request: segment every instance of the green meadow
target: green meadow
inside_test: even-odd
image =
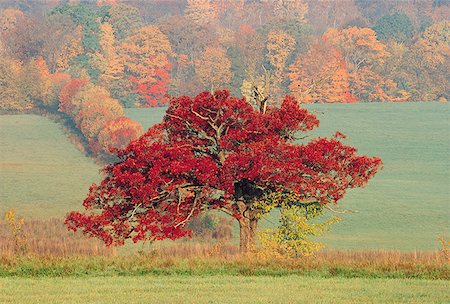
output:
[[[87,157],[73,146],[63,131],[62,126],[44,117],[36,115],[0,115],[0,211],[2,218],[5,211],[12,208],[20,215],[26,218],[37,218],[62,217],[69,211],[75,208],[79,209],[91,183],[99,179],[99,167],[92,159]]]
[[[64,278],[0,278],[0,303],[125,303],[129,304],[134,303],[448,303],[450,299],[448,292],[448,281],[434,281],[415,279],[404,279],[320,278],[299,276],[275,277],[268,276],[258,277],[228,276],[181,276],[144,276]]]
[[[351,190],[341,203],[341,210],[348,209],[355,212],[343,214],[343,221],[336,225],[323,241],[331,248],[340,249],[376,249],[429,250],[439,248],[438,236],[449,236],[450,218],[450,110],[449,104],[435,103],[374,103],[370,104],[342,104],[310,105],[306,107],[315,113],[321,121],[320,127],[313,131],[309,138],[320,136],[330,137],[339,131],[347,135],[347,143],[356,147],[364,154],[381,157],[384,163],[384,169],[363,189]],[[147,127],[160,120],[164,113],[160,108],[158,113],[151,109],[130,109],[127,114]],[[270,228],[276,221],[276,213],[261,222],[261,227]],[[237,233],[237,224],[234,228]]]
[[[340,209],[350,209],[355,212],[343,214],[343,220],[323,239],[330,249],[376,249],[431,250],[439,248],[438,236],[449,236],[450,218],[450,133],[449,104],[435,103],[411,103],[383,104],[318,105],[307,106],[321,119],[321,126],[310,136],[331,136],[338,130],[347,135],[347,143],[359,148],[360,153],[382,157],[385,167],[364,189],[351,190],[341,204]],[[61,217],[70,210],[79,209],[91,183],[100,179],[99,166],[76,149],[70,142],[59,125],[45,118],[34,115],[1,115],[0,120],[0,180],[1,184],[0,203],[0,213],[12,208],[26,218]],[[148,127],[162,119],[165,109],[128,109],[126,114]],[[272,227],[276,221],[276,213],[261,222],[261,227]]]

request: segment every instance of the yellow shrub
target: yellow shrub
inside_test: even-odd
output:
[[[9,227],[14,244],[14,250],[17,255],[25,255],[28,251],[28,240],[26,235],[23,229],[25,222],[23,218],[17,219],[16,216],[15,211],[11,209],[5,213],[5,219]]]
[[[264,256],[285,257],[309,256],[317,252],[323,248],[323,244],[315,241],[314,237],[319,236],[330,229],[331,225],[341,220],[337,217],[332,217],[322,222],[318,222],[315,218],[322,214],[322,207],[318,204],[300,206],[283,206],[281,209],[280,223],[278,227],[274,229],[268,229],[260,232],[259,237],[262,247],[260,255]]]

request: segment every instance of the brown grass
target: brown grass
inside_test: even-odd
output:
[[[105,247],[103,243],[97,240],[87,238],[80,233],[75,233],[68,231],[62,220],[56,219],[50,219],[48,220],[36,220],[24,221],[23,229],[27,239],[28,254],[39,256],[56,256],[63,257],[77,255],[83,255],[87,256],[98,255],[111,255],[115,253],[115,249]],[[15,251],[13,237],[12,239],[10,228],[5,221],[0,221],[0,254],[5,255],[13,255]]]
[[[154,243],[147,250],[137,250],[140,246],[126,247],[120,250],[108,248],[99,241],[87,238],[81,234],[68,231],[61,220],[52,219],[50,220],[31,220],[25,223],[23,227],[28,243],[28,252],[20,257],[14,249],[14,241],[10,234],[9,227],[5,221],[0,222],[0,272],[25,275],[38,275],[43,272],[47,275],[72,275],[77,273],[104,272],[136,274],[147,273],[190,273],[194,274],[215,273],[254,275],[268,274],[273,275],[282,275],[292,273],[319,273],[326,276],[367,277],[400,277],[442,279],[450,279],[449,263],[444,251],[416,252],[407,252],[384,250],[339,251],[333,250],[323,251],[313,256],[294,258],[282,258],[256,252],[246,255],[241,255],[237,246],[230,245],[227,240],[201,239]]]

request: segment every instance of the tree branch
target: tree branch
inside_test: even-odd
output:
[[[340,211],[332,209],[330,206],[326,205],[325,204],[324,208],[329,210],[333,212],[334,213],[340,214],[351,213],[358,213],[358,211],[354,211],[346,209],[347,210]]]
[[[203,120],[209,120],[210,118],[203,116],[197,112],[193,109],[191,107],[191,112],[195,115]]]
[[[325,81],[329,79],[334,76],[334,75],[337,71],[339,68],[338,66],[333,72],[326,76],[313,83],[302,95],[302,99],[303,98],[307,95],[320,84]]]
[[[180,226],[185,224],[192,216],[195,210],[197,204],[198,198],[198,191],[193,192],[195,193],[194,200],[192,208],[190,212],[185,219],[174,226],[174,228],[176,228]]]
[[[234,213],[224,207],[221,207],[217,209],[231,216],[233,216]]]

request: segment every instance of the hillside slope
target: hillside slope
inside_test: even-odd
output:
[[[33,115],[0,115],[0,215],[4,213],[7,209],[12,208],[19,214],[27,218],[33,217],[40,218],[59,216],[63,216],[70,210],[79,209],[91,183],[99,179],[99,166],[95,164],[93,160],[85,156],[72,145],[60,125],[44,117]]]
[[[349,136],[347,142],[359,149],[360,153],[379,156],[383,159],[384,169],[376,175],[366,188],[350,191],[342,203],[342,207],[354,210],[359,212],[344,214],[344,221],[338,224],[327,239],[329,244],[335,248],[399,248],[409,250],[420,249],[425,250],[439,247],[438,236],[449,236],[450,230],[450,137],[449,104],[435,103],[396,103],[389,104],[321,105],[314,108],[322,112],[319,116],[321,125],[315,134],[329,136],[338,130]]]

